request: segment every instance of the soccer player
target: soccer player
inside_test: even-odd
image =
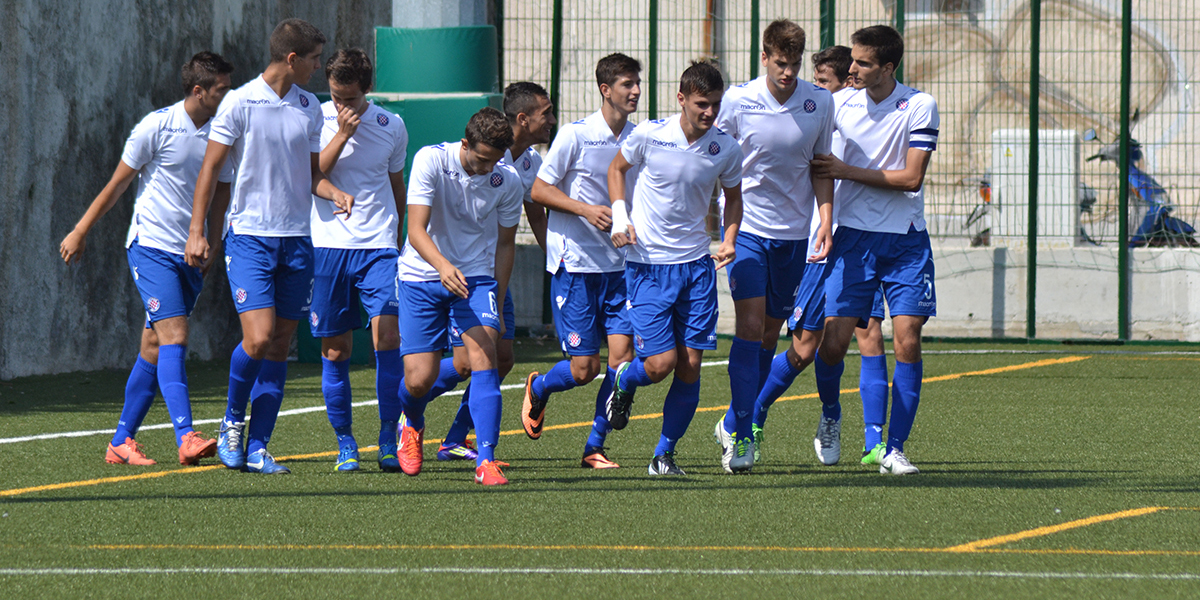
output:
[[[506,87],[503,105],[504,111],[513,131],[513,145],[505,153],[504,163],[514,168],[518,173],[524,194],[523,205],[530,227],[539,246],[545,251],[546,227],[546,211],[531,200],[530,191],[543,161],[533,145],[549,143],[556,121],[549,95],[542,86],[531,82],[516,82]],[[469,410],[471,393],[469,387],[463,395],[458,413],[437,454],[438,460],[461,460],[474,459],[475,451],[465,437],[473,425]],[[510,288],[505,294],[503,312],[505,323],[504,333],[497,344],[498,372],[501,382],[511,370],[515,362],[513,350],[515,335],[515,307]],[[447,369],[444,361],[440,372],[451,377],[439,376],[439,384],[435,384],[435,397],[462,381],[458,371],[469,371],[465,364],[463,352],[458,352],[460,368],[456,370]],[[451,331],[451,345],[457,348],[462,346],[461,336]]]
[[[726,92],[716,125],[739,141],[744,158],[742,174],[743,214],[735,261],[728,266],[729,284],[736,309],[735,333],[729,355],[731,402],[726,415],[715,425],[714,436],[722,448],[722,466],[729,473],[750,471],[761,434],[756,439],[753,420],[756,399],[769,372],[782,325],[790,313],[805,270],[806,250],[811,246],[814,260],[822,259],[829,251],[832,235],[829,225],[815,229],[810,241],[809,223],[814,220],[814,198],[822,215],[816,218],[822,223],[831,223],[833,181],[814,178],[809,165],[814,156],[830,153],[833,112],[831,95],[824,89],[798,79],[807,36],[802,28],[787,19],[773,21],[764,31],[761,59],[765,75]]]
[[[652,475],[684,475],[675,460],[676,442],[684,435],[699,402],[700,370],[704,350],[716,349],[717,298],[715,269],[733,262],[742,213],[741,192],[742,153],[736,139],[714,126],[725,89],[721,74],[710,62],[693,63],[682,75],[677,99],[682,110],[678,116],[640,123],[622,145],[608,170],[608,190],[613,212],[612,241],[617,248],[627,247],[626,281],[629,311],[638,357],[618,367],[605,413],[613,429],[622,429],[627,425],[636,388],[661,381],[674,371],[673,381],[664,401],[662,433],[647,471]],[[711,195],[719,181],[725,196],[722,240],[715,255],[709,255],[710,239],[705,227]],[[626,174],[637,165],[641,168],[631,201],[633,209],[626,209]]]
[[[340,219],[331,203],[315,198],[311,214],[315,278],[310,318],[311,331],[322,343],[322,387],[329,420],[335,431],[339,452],[334,468],[339,471],[358,471],[358,445],[352,433],[352,403],[349,367],[354,330],[362,327],[359,304],[366,309],[376,355],[376,386],[380,419],[377,461],[382,471],[400,471],[397,453],[397,430],[401,409],[398,391],[403,376],[399,348],[396,286],[399,224],[405,205],[404,169],[408,136],[402,119],[365,99],[373,84],[373,67],[367,54],[358,48],[338,50],[325,65],[332,100],[321,105],[325,121],[321,131],[320,167],[334,185],[356,197],[353,217]]]
[[[897,82],[893,73],[903,57],[903,37],[888,26],[871,26],[852,34],[852,63],[849,69],[852,87],[835,95],[836,126],[844,141],[843,157],[818,157],[813,164],[817,176],[839,180],[835,199],[839,206],[839,225],[827,268],[825,333],[815,360],[817,386],[823,405],[837,404],[843,359],[856,326],[870,316],[875,293],[882,284],[892,319],[896,365],[893,377],[891,421],[879,472],[898,475],[918,473],[903,451],[919,404],[922,375],[921,328],[936,311],[933,259],[925,221],[922,186],[929,161],[936,146],[939,122],[936,102],[931,96]]]
[[[512,127],[502,112],[485,107],[470,118],[462,141],[424,147],[415,155],[407,201],[408,237],[399,262],[399,280],[401,351],[405,358],[405,378],[399,391],[405,415],[401,425],[399,456],[402,471],[411,476],[419,474],[423,463],[424,410],[439,375],[448,327],[460,332],[470,368],[470,412],[478,434],[475,482],[488,486],[508,483],[494,454],[500,431],[501,398],[496,345],[504,329],[498,302],[507,290],[515,252],[515,236],[524,192],[515,169],[501,161],[513,141]]]
[[[300,88],[321,65],[320,58],[326,38],[312,25],[300,19],[287,19],[277,26],[270,37],[270,63],[261,75],[229,94],[214,119],[205,158],[197,180],[186,256],[189,264],[201,264],[213,252],[203,236],[203,219],[209,209],[217,167],[230,157],[236,173],[224,246],[226,269],[244,337],[231,358],[227,408],[218,439],[218,456],[227,467],[265,474],[289,473],[287,468],[277,463],[266,449],[282,402],[289,345],[299,319],[308,317],[313,290],[312,242],[310,236],[310,213],[314,194],[337,205],[336,213],[349,217],[355,199],[332,184],[320,170],[319,160],[322,113],[316,97]],[[253,397],[251,420],[246,433],[246,407]]]
[[[549,395],[592,382],[600,373],[600,346],[605,337],[608,345],[608,368],[597,395],[593,425],[584,446],[581,467],[603,469],[619,467],[605,453],[604,442],[611,429],[605,411],[605,402],[610,394],[617,367],[633,359],[632,330],[626,308],[625,257],[614,247],[608,233],[612,226],[612,213],[607,184],[607,169],[635,127],[628,121],[640,100],[640,64],[634,58],[618,53],[601,58],[594,71],[602,100],[600,110],[581,120],[561,128],[533,185],[533,200],[551,210],[548,220],[546,268],[552,275],[553,316],[563,352],[568,358],[559,362],[545,374],[531,373],[527,378],[521,416],[524,429],[531,439],[540,439]],[[626,190],[633,189],[637,171],[631,169],[626,176]]]
[[[60,247],[60,254],[67,264],[81,260],[88,232],[115,204],[136,176],[138,181],[134,213],[126,241],[128,263],[147,315],[138,356],[127,383],[124,405],[114,436],[107,448],[105,460],[113,464],[156,465],[134,439],[158,389],[163,395],[175,432],[180,464],[193,465],[216,453],[216,442],[194,430],[185,367],[188,321],[211,261],[191,267],[183,259],[191,215],[193,189],[203,159],[212,117],[231,86],[232,65],[215,53],[204,51],[193,56],[181,69],[185,99],[146,115],[131,132],[113,176]],[[209,215],[207,235],[218,247],[224,206],[228,201],[231,170],[223,168],[216,189],[215,210]]]

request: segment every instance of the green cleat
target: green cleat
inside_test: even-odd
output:
[[[866,465],[876,465],[880,464],[886,449],[886,444],[882,442],[869,450],[864,450],[861,460],[861,464]]]
[[[754,441],[754,461],[756,464],[762,461],[762,450],[765,439],[765,436],[763,428],[757,425],[752,425],[752,429]]]

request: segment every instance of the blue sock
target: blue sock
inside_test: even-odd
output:
[[[156,393],[157,379],[157,366],[146,361],[139,354],[127,381],[124,404],[112,442],[113,447],[124,443],[126,438],[134,438],[152,403]]]
[[[905,442],[908,438],[912,428],[919,403],[921,386],[923,374],[923,362],[919,361],[915,363],[904,363],[897,360],[893,379],[891,423],[888,433],[887,449],[889,453],[893,448],[903,451]]]
[[[569,360],[562,360],[557,363],[546,373],[534,379],[531,388],[534,395],[543,400],[548,400],[549,394],[569,390],[578,385],[571,373],[571,364]]]
[[[756,391],[756,395],[761,392],[771,371],[772,365],[775,355],[776,347],[766,348],[764,347],[759,349],[758,365],[759,369],[758,389]]]
[[[241,342],[235,348],[231,357],[227,407],[225,420],[229,422],[241,422],[245,420],[246,409],[250,399],[252,389],[259,374],[263,361],[254,359],[244,352]]]
[[[438,397],[452,390],[465,379],[461,377],[453,365],[453,358],[443,358],[439,364],[439,372],[438,377],[430,390],[430,400]]]
[[[829,365],[822,359],[818,353],[814,362],[814,371],[817,390],[821,400],[823,417],[839,419],[841,415],[840,396],[840,383],[844,368],[844,361],[839,362],[835,365]]]
[[[624,377],[620,380],[620,388],[626,392],[634,392],[639,386],[650,385],[653,383],[645,370],[642,358],[635,358],[630,365],[625,371]]]
[[[327,411],[327,415],[336,435],[339,447],[347,445],[356,445],[352,433],[352,397],[349,373],[349,359],[341,361],[332,361],[322,356],[322,374],[321,385]]]
[[[251,420],[248,426],[247,445],[247,454],[251,454],[259,450],[265,450],[274,429],[283,398],[288,366],[286,361],[275,361],[264,359],[252,390]]]
[[[397,425],[402,409],[399,394],[399,388],[403,373],[403,362],[399,349],[376,351],[376,385],[380,423],[380,430],[378,442],[381,445],[397,443]]]
[[[424,429],[425,423],[424,414],[426,406],[433,397],[432,392],[428,393],[421,397],[416,397],[410,394],[405,384],[402,380],[398,388],[398,396],[400,400],[404,415],[410,426],[418,430]]]
[[[585,447],[585,453],[591,449],[603,447],[607,436],[611,429],[607,419],[605,405],[608,396],[611,392],[616,373],[610,366],[602,382],[596,398],[595,414],[592,429],[587,439]]]
[[[882,429],[886,421],[886,417],[888,397],[888,377],[886,355],[878,356],[862,356],[860,374],[860,391],[863,407],[864,433],[864,449],[869,451],[877,445],[882,442]]]
[[[465,444],[466,438],[470,430],[475,426],[471,415],[470,408],[469,387],[466,394],[465,392],[452,424],[443,441],[443,445],[454,444]]]
[[[484,371],[477,371],[472,374],[470,387],[472,391],[469,403],[471,416],[475,422],[478,447],[477,466],[486,460],[494,460],[494,451],[499,439],[502,402],[500,390],[500,378],[496,368]]]
[[[724,419],[724,430],[735,434],[735,439],[753,439],[752,425],[759,381],[758,379],[760,342],[745,340],[734,336],[729,354],[728,368],[731,396],[731,402]]]
[[[162,345],[159,350],[158,369],[158,384],[166,404],[176,436],[177,446],[181,445],[183,436],[193,431],[191,410],[187,378],[185,367],[186,345]]]
[[[754,423],[760,427],[764,427],[770,407],[792,384],[801,371],[796,369],[791,363],[786,351],[774,357],[769,373],[756,400],[755,405]]]
[[[671,385],[664,401],[663,412],[663,422],[660,439],[655,449],[655,456],[660,456],[668,452],[674,452],[676,443],[685,433],[696,411],[699,402],[700,380],[690,384],[682,382],[678,377],[674,377]]]

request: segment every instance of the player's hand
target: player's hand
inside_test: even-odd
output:
[[[585,204],[584,212],[584,216],[591,225],[602,231],[610,231],[612,224],[612,209],[608,206],[601,206]]]
[[[819,154],[814,156],[810,162],[810,167],[814,176],[825,179],[847,179],[847,172],[848,166],[842,161],[832,154],[824,155]]]
[[[359,115],[351,108],[347,106],[343,106],[338,112],[337,118],[338,128],[338,134],[348,139],[354,135],[361,122]]]
[[[711,255],[712,259],[716,262],[715,269],[721,269],[734,261],[736,257],[736,247],[734,243],[729,243],[732,241],[728,240],[721,243],[716,254]]]
[[[819,262],[826,259],[831,252],[833,240],[832,232],[832,228],[823,225],[818,228],[813,246],[815,253],[809,256],[807,260],[811,263]]]
[[[441,282],[446,289],[461,298],[466,299],[469,295],[468,285],[465,277],[460,270],[447,263],[444,267],[438,269]]]
[[[218,256],[223,255],[222,241],[218,239],[209,244],[209,248],[208,255],[200,268],[202,275],[206,275],[216,261]]]
[[[185,262],[190,266],[197,268],[203,268],[208,261],[211,253],[209,244],[206,238],[201,235],[189,235],[185,248]]]
[[[499,334],[496,339],[501,339],[506,331],[506,324],[503,315],[499,315],[499,324],[498,330]]]
[[[626,232],[613,232],[611,238],[616,248],[621,248],[627,245],[636,245],[637,241],[635,229],[634,225],[631,224],[626,227]]]
[[[73,230],[61,241],[59,252],[65,263],[69,265],[72,264],[72,258],[76,264],[81,260],[81,256],[85,249],[86,245],[86,235]]]
[[[352,209],[354,204],[354,197],[339,190],[333,194],[333,198],[331,200],[337,208],[333,213],[333,215],[344,214],[347,220],[350,218]]]

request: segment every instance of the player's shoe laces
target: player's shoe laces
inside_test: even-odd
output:
[[[114,464],[128,464],[138,466],[148,466],[155,465],[156,461],[148,458],[145,454],[140,444],[136,442],[133,438],[127,437],[123,443],[117,446],[108,445],[105,458],[106,462]]]
[[[585,450],[581,463],[581,467],[585,468],[600,469],[608,469],[619,468],[618,464],[610,460],[606,455],[604,447],[598,448],[589,448]]]
[[[245,422],[232,422],[223,419],[219,431],[217,445],[217,454],[220,462],[230,469],[240,469],[245,467],[247,458],[242,443],[242,438],[245,427]]]
[[[754,461],[754,450],[755,446],[753,440],[748,438],[744,438],[737,441],[734,445],[734,449],[733,456],[729,462],[728,472],[736,474],[749,473],[753,467]]]
[[[421,472],[423,461],[423,439],[424,429],[418,430],[410,426],[406,416],[402,415],[399,424],[400,434],[399,438],[398,457],[401,470],[407,475],[416,476]]]
[[[728,473],[732,473],[730,462],[734,457],[735,445],[732,436],[724,428],[724,417],[721,417],[717,422],[714,429],[714,437],[717,443],[720,445],[722,454],[721,463],[722,468]]]
[[[535,370],[527,377],[521,415],[523,428],[530,439],[536,440],[540,438],[544,421],[546,401],[536,397],[532,390],[532,383],[540,374]]]
[[[919,473],[919,470],[911,464],[903,452],[897,448],[894,448],[879,461],[881,474],[904,475]]]
[[[269,454],[264,448],[249,455],[246,459],[245,467],[248,472],[266,474],[285,474],[290,473],[290,469],[277,463],[272,455]]]
[[[754,460],[756,464],[762,461],[762,453],[765,440],[765,434],[763,428],[755,424],[752,428],[754,440]]]
[[[335,471],[344,472],[355,471],[359,470],[358,447],[351,445],[347,445],[340,448],[335,467]]]
[[[183,435],[178,451],[178,455],[180,464],[185,465],[197,465],[202,458],[208,458],[214,456],[217,451],[217,440],[213,439],[204,438],[200,431],[193,431]]]
[[[613,430],[620,430],[626,427],[630,418],[634,393],[622,390],[620,383],[625,373],[631,366],[631,362],[624,362],[617,367],[612,389],[605,403],[606,417]]]
[[[380,470],[386,472],[399,472],[401,468],[398,457],[398,444],[381,444],[378,449],[377,460]]]
[[[469,460],[473,461],[477,459],[478,454],[473,444],[470,440],[465,440],[462,444],[454,443],[447,444],[443,443],[439,448],[437,455],[437,460],[441,461],[464,460]]]
[[[861,460],[861,464],[866,465],[876,465],[881,463],[882,458],[886,451],[886,444],[880,441],[876,446],[869,450],[864,449]]]
[[[836,465],[840,459],[840,442],[841,420],[822,417],[819,423],[814,443],[814,447],[818,461],[827,466]]]
[[[681,476],[686,475],[684,471],[675,464],[675,452],[668,452],[662,455],[655,456],[649,465],[648,472],[651,475],[674,475]]]
[[[482,464],[478,465],[475,471],[475,482],[479,484],[487,486],[508,484],[508,480],[501,470],[501,466],[508,467],[508,463],[492,460],[485,460]]]

